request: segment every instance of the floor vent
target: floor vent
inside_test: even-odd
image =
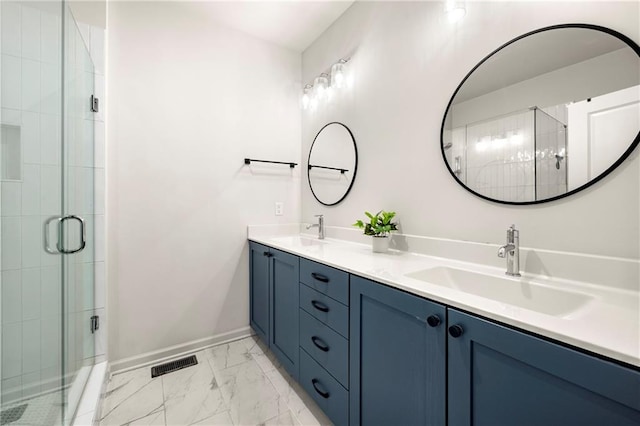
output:
[[[20,420],[26,409],[29,404],[23,404],[18,406],[17,406],[4,410],[0,412],[0,425],[7,425]]]
[[[175,371],[192,366],[199,364],[196,357],[197,356],[193,355],[188,357],[165,363],[151,368],[151,377],[153,378]]]

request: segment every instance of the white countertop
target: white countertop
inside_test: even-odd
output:
[[[346,271],[441,303],[532,332],[636,366],[640,366],[640,293],[633,291],[572,281],[525,274],[519,278],[509,278],[516,285],[526,286],[532,280],[543,284],[588,295],[591,299],[585,306],[560,316],[548,315],[409,277],[405,274],[439,266],[446,266],[504,278],[504,269],[495,268],[467,262],[391,250],[386,254],[373,253],[368,245],[333,239],[324,239],[322,244],[304,245],[295,242],[296,234],[287,236],[277,235],[273,236],[251,235],[250,240]],[[314,239],[309,235],[303,235],[307,238]]]

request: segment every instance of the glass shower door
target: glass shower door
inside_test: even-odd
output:
[[[0,324],[2,338],[0,344],[0,424],[60,424],[62,420],[63,394],[62,331],[62,256],[56,253],[55,245],[56,237],[54,221],[62,212],[62,33],[62,1],[36,2],[22,1],[16,2],[2,1],[0,5],[1,49],[0,128],[1,139],[0,162],[0,252]],[[45,248],[43,231],[47,222],[53,224],[49,229],[50,253]]]
[[[90,101],[94,85],[93,64],[68,6],[62,1],[32,2],[3,0],[0,4],[0,140],[0,380],[0,424],[32,424],[47,425],[70,424],[94,359],[94,342],[92,331],[94,272],[94,213],[93,114]]]

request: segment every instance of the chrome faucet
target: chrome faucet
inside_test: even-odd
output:
[[[314,227],[318,227],[318,238],[320,239],[324,239],[325,237],[324,223],[324,219],[322,214],[314,216],[318,218],[318,223],[316,224],[307,225],[305,229],[309,229]]]
[[[515,225],[512,225],[507,231],[507,244],[500,247],[498,251],[498,257],[507,259],[507,268],[506,275],[519,277],[521,275],[519,269],[519,231],[515,229]]]

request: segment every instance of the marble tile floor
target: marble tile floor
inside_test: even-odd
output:
[[[246,425],[330,425],[331,423],[315,403],[283,369],[270,351],[254,336],[197,352],[198,365],[180,370],[152,379],[149,366],[112,376],[103,401],[101,426],[114,425]]]

